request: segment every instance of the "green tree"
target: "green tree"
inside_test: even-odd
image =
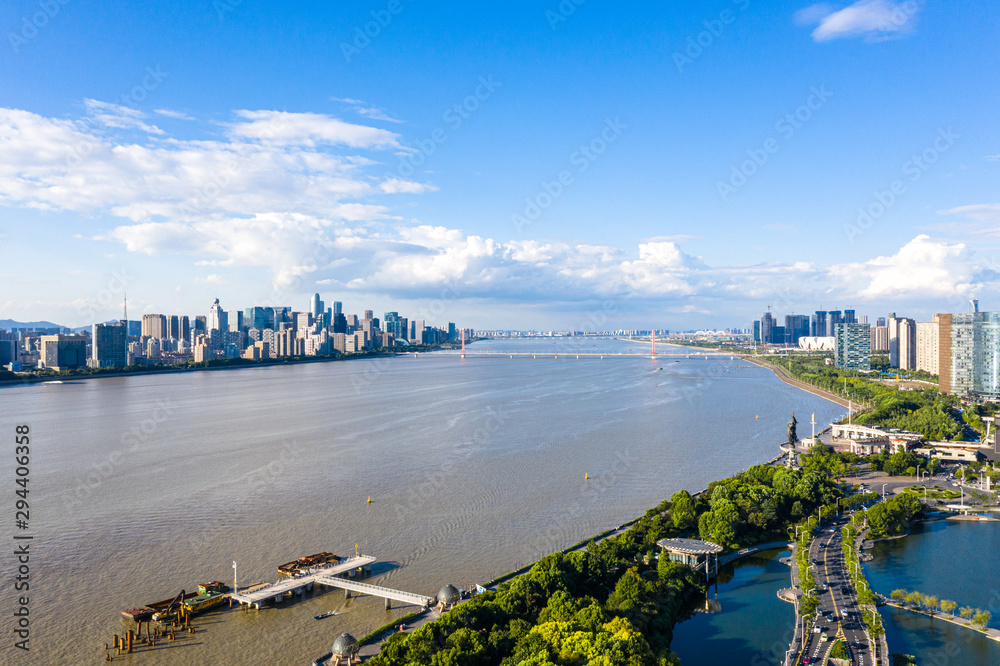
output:
[[[901,603],[906,599],[907,591],[903,589],[897,589],[892,591],[890,598],[896,601]]]
[[[693,527],[696,522],[696,517],[694,500],[686,490],[682,490],[675,493],[671,496],[671,520],[675,528],[682,530],[687,530]]]
[[[985,629],[991,617],[991,613],[988,611],[982,611],[975,614],[972,620],[973,624],[978,625],[981,629]]]
[[[954,610],[957,608],[958,604],[954,601],[942,599],[940,605],[942,611],[949,614],[953,614]]]
[[[959,611],[960,616],[964,619],[968,620],[974,615],[975,611],[972,607],[962,607]]]

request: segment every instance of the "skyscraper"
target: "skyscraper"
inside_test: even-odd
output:
[[[773,329],[775,325],[774,319],[769,311],[762,315],[760,322],[760,332],[761,342],[765,344],[772,343],[774,342],[774,333]]]
[[[933,375],[939,375],[939,328],[938,315],[935,314],[933,322],[917,322],[916,327],[916,369],[925,371]]]
[[[324,313],[324,304],[318,293],[315,293],[311,299],[310,304],[310,312],[314,320]]]
[[[166,316],[159,314],[143,314],[142,321],[141,335],[145,337],[160,338],[168,337],[167,324]]]
[[[965,314],[941,314],[937,316],[939,345],[939,388],[941,392],[982,400],[1000,400],[1000,312],[972,312]]]
[[[342,307],[342,303],[338,301],[333,301],[333,315],[343,314]]]
[[[813,317],[812,324],[812,337],[828,337],[827,326],[827,311],[816,311]]]
[[[865,371],[870,370],[870,344],[871,336],[869,324],[849,323],[839,323],[835,326],[836,350],[836,366],[844,369]]]
[[[207,332],[216,331],[223,333],[229,331],[228,322],[228,314],[222,309],[218,298],[216,298],[213,304],[210,308],[207,323]]]
[[[105,368],[118,368],[127,366],[127,329],[124,321],[114,324],[93,324],[92,329],[92,339],[91,358],[88,364],[92,367]]]
[[[894,313],[890,313],[887,323],[890,360],[890,366],[902,369],[916,369],[916,322],[909,318],[897,318]]]

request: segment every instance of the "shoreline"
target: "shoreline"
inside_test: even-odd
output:
[[[283,357],[278,359],[250,361],[245,363],[236,363],[205,366],[164,366],[114,372],[86,373],[40,377],[18,377],[14,379],[0,379],[0,389],[27,385],[57,382],[64,383],[96,379],[165,374],[212,371],[289,366],[295,365],[382,358],[392,358],[409,354],[431,353],[448,348],[441,345],[416,351],[399,350],[387,351],[374,351],[358,354],[344,354],[336,356],[308,357]]]

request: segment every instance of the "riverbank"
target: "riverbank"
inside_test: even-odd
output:
[[[908,611],[912,613],[944,621],[954,625],[966,628],[981,634],[987,638],[996,642],[1000,643],[1000,630],[989,628],[981,629],[972,625],[971,623],[959,617],[935,610],[921,609],[916,608],[898,602],[881,594],[877,594],[883,606],[884,605]]]

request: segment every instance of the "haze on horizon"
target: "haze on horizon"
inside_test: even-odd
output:
[[[934,312],[964,311],[971,296],[986,310],[1000,309],[1000,234],[997,34],[1000,16],[987,1],[957,6],[938,0],[864,0],[839,4],[734,0],[617,6],[571,0],[479,6],[387,0],[363,3],[307,2],[278,7],[252,0],[123,2],[110,6],[13,0],[0,8],[0,317],[79,326],[120,316],[119,282],[128,290],[129,313],[203,314],[217,297],[227,310],[268,303],[304,309],[314,291],[350,311],[422,311],[443,303],[442,320],[480,328],[690,328],[746,326],[770,304],[779,315],[848,307],[873,316],[892,310],[925,320]]]

